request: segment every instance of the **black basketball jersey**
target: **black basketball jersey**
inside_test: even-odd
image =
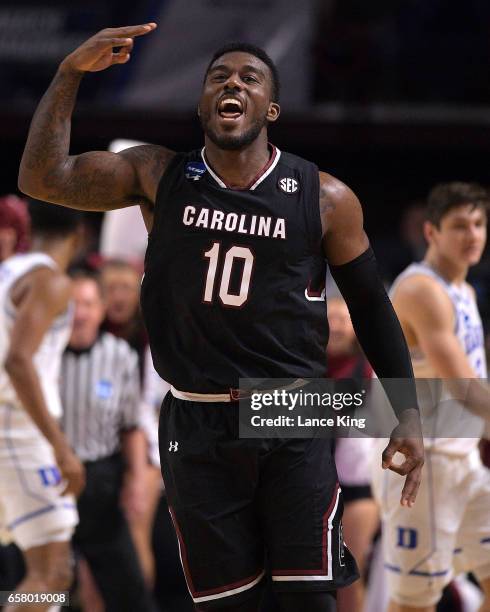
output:
[[[322,230],[319,209],[319,168],[309,162],[271,146],[271,160],[247,189],[236,190],[227,187],[207,163],[204,150],[176,155],[162,177],[156,197],[153,228],[149,237],[142,288],[142,307],[155,366],[160,376],[179,390],[200,393],[225,393],[238,387],[240,378],[323,377],[325,372],[325,349],[328,337],[324,283],[326,266],[321,247]]]

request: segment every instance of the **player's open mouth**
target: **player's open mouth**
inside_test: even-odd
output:
[[[234,120],[239,118],[243,113],[243,106],[242,102],[238,99],[230,97],[223,97],[220,101],[218,105],[218,112],[219,116],[225,119],[230,119]]]

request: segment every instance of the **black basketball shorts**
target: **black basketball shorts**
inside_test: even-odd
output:
[[[235,605],[248,598],[260,584],[267,567],[271,574],[274,588],[281,591],[330,591],[352,583],[358,576],[355,561],[343,542],[341,522],[343,504],[333,456],[333,439],[275,439],[253,440],[238,438],[238,402],[206,403],[177,399],[169,392],[164,400],[160,417],[159,436],[162,471],[171,514],[178,540],[182,564],[190,593],[196,605],[205,604],[207,609]]]

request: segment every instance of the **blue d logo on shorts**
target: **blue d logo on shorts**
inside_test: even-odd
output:
[[[417,532],[414,528],[397,527],[397,547],[409,549],[413,549],[417,547]]]
[[[51,466],[47,467],[41,468],[38,471],[40,475],[41,479],[42,485],[46,487],[50,486],[54,486],[58,485],[61,481],[61,475],[59,469],[55,466]]]
[[[99,380],[96,385],[96,396],[101,399],[108,399],[112,396],[113,392],[113,386],[111,382],[107,380]]]

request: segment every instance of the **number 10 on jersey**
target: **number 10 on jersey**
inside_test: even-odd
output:
[[[209,260],[203,299],[205,303],[213,303],[213,298],[215,289],[216,277],[218,277],[219,286],[218,295],[223,305],[238,308],[243,306],[248,299],[251,277],[254,265],[254,256],[250,248],[241,246],[232,246],[224,253],[224,261],[221,270],[218,271],[220,257],[221,243],[215,241],[209,250],[204,253],[204,257]],[[239,293],[237,294],[230,293],[230,284],[233,267],[237,260],[242,260],[243,262]]]

